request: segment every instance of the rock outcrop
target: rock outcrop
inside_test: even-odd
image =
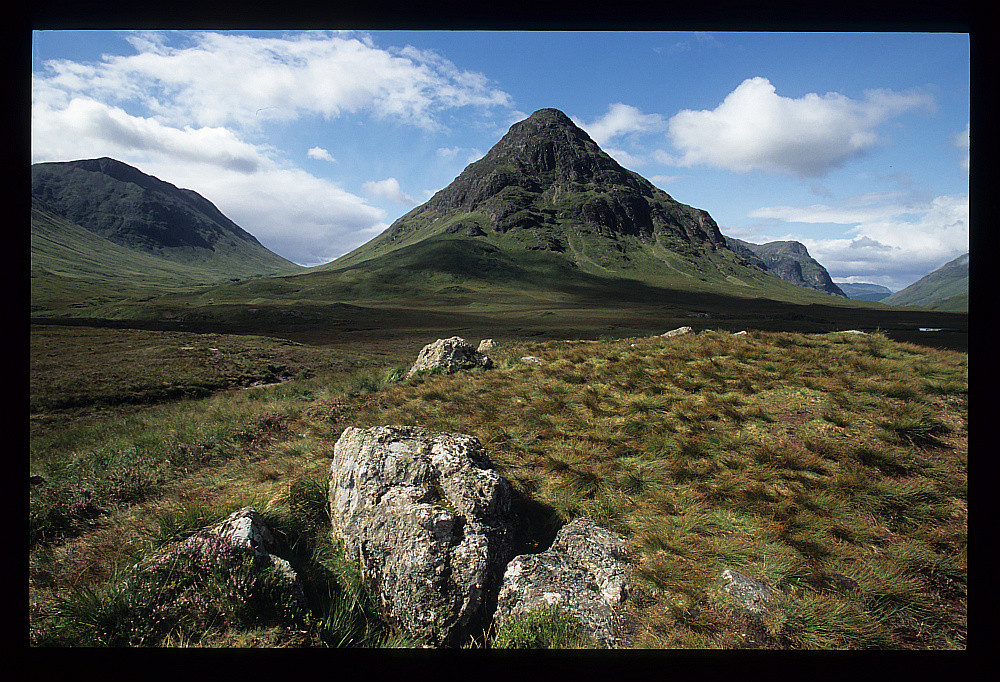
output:
[[[445,339],[440,339],[425,346],[420,352],[414,364],[404,377],[406,380],[421,371],[430,371],[437,370],[450,372],[477,367],[489,368],[493,364],[491,359],[460,337],[455,336]]]
[[[330,472],[329,493],[333,537],[343,541],[347,557],[360,562],[362,573],[376,595],[387,618],[432,645],[449,645],[488,623],[493,599],[512,551],[513,527],[510,486],[495,470],[477,438],[404,426],[386,426],[367,429],[347,428],[336,444]]]
[[[731,569],[727,569],[722,573],[722,577],[727,583],[724,587],[725,592],[735,599],[740,606],[751,613],[757,614],[764,611],[764,603],[774,594],[768,586],[741,573]]]
[[[203,552],[209,552],[218,547],[217,540],[221,540],[227,545],[234,546],[248,552],[252,553],[257,567],[262,568],[273,566],[285,577],[289,589],[297,602],[303,607],[307,605],[303,584],[297,573],[289,562],[276,554],[279,549],[278,542],[257,511],[252,507],[246,507],[230,514],[225,520],[196,533],[187,539],[160,550],[149,559],[140,564],[139,568],[147,568],[163,561],[178,548],[197,548]]]
[[[614,648],[619,644],[621,635],[616,609],[625,597],[628,589],[628,565],[625,559],[625,540],[587,519],[578,519],[563,527],[558,533],[551,547],[542,553],[521,555],[514,558],[507,567],[497,602],[494,627],[499,628],[513,616],[553,605],[577,619],[584,630],[605,647]]]
[[[659,335],[662,338],[668,338],[676,336],[687,335],[694,334],[693,329],[689,326],[683,326],[678,328],[664,333]]]

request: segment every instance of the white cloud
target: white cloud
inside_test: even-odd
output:
[[[411,206],[416,205],[417,201],[402,191],[397,179],[392,177],[379,181],[373,181],[365,182],[363,186],[366,193],[370,195],[385,198],[398,203]]]
[[[643,166],[647,163],[645,159],[634,155],[622,150],[608,147],[603,149],[606,153],[617,161],[621,165],[626,168],[630,169]]]
[[[714,110],[683,110],[669,120],[669,137],[682,154],[677,163],[684,166],[703,164],[740,172],[759,170],[784,172],[800,177],[818,177],[864,153],[880,142],[875,129],[886,120],[912,109],[933,106],[933,99],[920,92],[898,93],[886,90],[867,90],[864,100],[853,100],[838,93],[817,94],[810,93],[796,99],[779,96],[767,78],[757,77],[745,80]]]
[[[476,148],[455,146],[450,148],[437,148],[436,155],[441,158],[450,160],[458,158],[460,155],[464,157],[465,163],[469,164],[483,157],[484,153]]]
[[[669,184],[675,182],[683,176],[669,175],[655,175],[648,178],[653,184],[658,185],[662,185]]]
[[[805,207],[775,206],[755,210],[749,216],[788,222],[813,224],[828,223],[851,225],[847,237],[835,239],[815,239],[804,237],[791,237],[805,244],[811,255],[824,265],[833,277],[880,283],[895,289],[902,288],[956,257],[969,250],[969,211],[967,195],[951,195],[939,196],[927,202],[909,201],[895,193],[861,195],[844,201],[839,206],[816,205]]]
[[[117,158],[134,153],[167,154],[182,162],[202,163],[244,173],[252,173],[259,169],[262,157],[267,153],[267,148],[252,145],[241,140],[230,130],[220,127],[173,127],[165,125],[154,119],[128,115],[124,110],[85,97],[74,97],[61,108],[53,108],[44,103],[36,103],[32,110],[32,161],[64,160],[98,156],[113,156]]]
[[[130,41],[139,53],[130,56],[104,55],[100,63],[86,64],[63,60],[45,61],[43,78],[48,86],[75,95],[84,95],[112,102],[137,102],[164,124],[207,126],[236,125],[251,128],[266,120],[291,120],[307,114],[333,118],[343,114],[367,111],[379,118],[391,118],[427,129],[441,128],[435,114],[442,109],[469,105],[487,108],[510,105],[510,95],[491,86],[483,74],[462,70],[435,53],[410,47],[379,49],[368,38],[320,32],[283,37],[263,37],[205,32],[192,34],[189,46],[169,47],[164,36],[153,33],[134,34]]]
[[[602,147],[613,139],[636,133],[644,133],[657,132],[665,129],[666,123],[660,114],[643,114],[638,108],[621,103],[610,104],[606,114],[589,124],[574,118],[575,123],[586,131],[595,142]]]
[[[324,160],[335,164],[336,160],[328,150],[317,146],[312,148],[307,151],[307,157],[318,160]]]
[[[965,152],[964,158],[962,159],[961,164],[962,168],[968,172],[970,167],[970,126],[968,122],[964,130],[956,135],[954,139],[955,146]]]

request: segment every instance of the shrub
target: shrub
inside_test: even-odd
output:
[[[594,646],[574,618],[553,606],[541,608],[526,614],[513,616],[498,630],[492,641],[492,648],[513,649],[543,649],[588,648]]]

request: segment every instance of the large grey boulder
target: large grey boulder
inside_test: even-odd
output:
[[[487,368],[492,366],[492,360],[459,336],[444,339],[440,339],[425,346],[420,352],[414,364],[403,378],[408,379],[420,371],[431,370],[442,370],[450,373],[462,369],[468,369],[479,366]]]
[[[330,472],[329,493],[333,538],[343,541],[347,557],[360,563],[363,575],[375,593],[387,618],[432,645],[451,645],[488,622],[504,567],[512,554],[513,528],[510,486],[495,470],[477,438],[405,426],[386,426],[369,429],[347,428],[336,444]]]
[[[493,626],[498,629],[513,616],[552,606],[576,618],[584,630],[606,648],[619,646],[621,635],[617,607],[626,597],[628,588],[628,564],[625,558],[626,547],[624,539],[586,519],[578,519],[561,528],[549,549],[539,554],[518,555],[507,566],[498,597]]]

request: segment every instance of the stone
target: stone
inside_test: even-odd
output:
[[[745,330],[741,330],[743,331],[736,332],[731,335],[733,336],[745,336],[749,333]]]
[[[693,329],[689,326],[683,326],[678,328],[664,333],[658,336],[668,338],[676,336],[687,335],[693,334]]]
[[[385,426],[368,429],[347,428],[334,447],[334,460],[330,468],[329,495],[333,538],[343,542],[346,556],[360,563],[362,574],[373,591],[388,620],[432,645],[451,645],[488,624],[503,571],[512,554],[514,526],[509,483],[498,474],[478,440],[463,434],[438,432],[410,426]]]
[[[617,608],[628,593],[628,566],[624,539],[588,519],[577,519],[560,529],[550,548],[538,554],[518,555],[507,566],[497,600],[493,629],[499,629],[511,617],[551,605],[574,617],[585,631],[604,647],[615,648],[621,643],[621,628]]]
[[[728,582],[723,589],[733,597],[743,608],[752,613],[759,613],[765,610],[764,603],[774,594],[768,586],[741,573],[730,568],[722,572],[722,578]]]
[[[477,349],[477,352],[486,354],[485,353],[493,349],[497,346],[493,339],[482,339]]]
[[[425,346],[420,352],[414,364],[403,378],[408,379],[420,371],[439,370],[450,372],[481,366],[487,368],[492,366],[492,361],[489,357],[478,351],[470,344],[460,337],[455,336],[445,339],[440,339]]]
[[[253,555],[257,568],[275,567],[282,573],[291,592],[302,607],[308,606],[303,584],[297,573],[288,561],[275,553],[279,550],[279,544],[254,507],[246,507],[232,513],[224,520],[198,532],[185,540],[173,544],[157,552],[147,561],[140,563],[140,567],[147,567],[160,562],[178,547],[199,547],[204,551],[209,551],[217,545],[210,540],[218,538]]]
[[[859,330],[850,329],[852,330],[843,330],[838,333],[850,334],[854,334],[867,335],[867,333]]]
[[[533,356],[522,356],[520,359],[521,361],[540,365],[544,363],[540,358]]]

